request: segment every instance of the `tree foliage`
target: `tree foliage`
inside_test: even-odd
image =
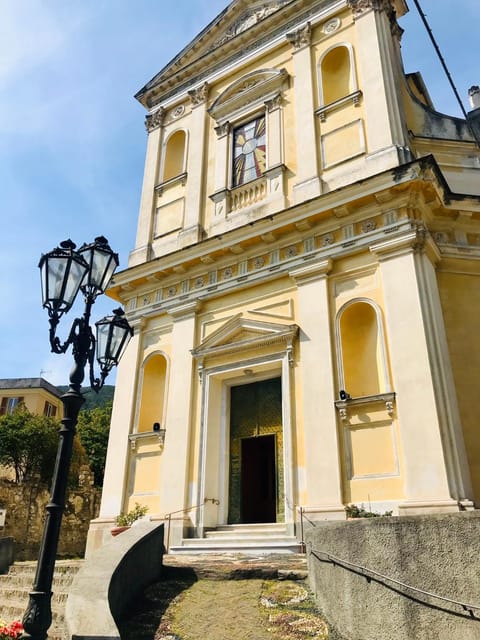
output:
[[[20,483],[36,478],[46,482],[50,481],[53,473],[59,438],[58,434],[60,422],[54,418],[30,413],[23,405],[11,414],[0,416],[0,464],[13,470],[15,475],[15,482]],[[73,476],[78,475],[78,469],[85,460],[85,453],[79,442],[74,442],[72,466]],[[75,481],[74,477],[70,480]]]
[[[108,441],[112,408],[112,403],[108,402],[105,406],[96,408],[89,410],[82,410],[79,415],[77,429],[80,440],[86,452],[90,469],[93,471],[96,485],[101,486],[103,482]]]

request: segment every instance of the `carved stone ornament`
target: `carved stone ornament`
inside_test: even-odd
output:
[[[165,109],[162,107],[152,114],[146,116],[145,121],[145,126],[148,133],[149,133],[155,129],[160,127],[163,125],[165,117]]]
[[[367,11],[372,9],[378,11],[391,11],[392,9],[391,0],[347,0],[348,5],[352,10],[355,18],[356,17]]]
[[[219,125],[220,126],[215,127],[215,131],[217,135],[218,139],[225,136],[229,134],[231,130],[231,125],[228,121],[224,123]]]
[[[268,112],[272,112],[281,107],[283,99],[281,93],[279,93],[271,99],[266,101],[265,104],[267,108]]]
[[[396,13],[391,0],[347,0],[348,7],[352,8],[354,19],[361,16],[364,13],[371,10],[380,11],[384,11],[386,12],[390,22],[392,34],[401,37],[403,30],[398,24],[396,18]]]
[[[284,6],[291,3],[292,0],[278,0],[271,2],[266,2],[261,6],[246,12],[234,23],[227,30],[214,44],[212,48],[220,46],[255,25],[280,9]]]
[[[292,44],[295,50],[298,50],[305,47],[310,45],[311,39],[311,25],[308,21],[307,24],[295,31],[290,33],[286,36],[288,41]]]
[[[208,83],[205,83],[198,88],[188,91],[188,95],[189,95],[193,106],[197,106],[207,101],[208,95]]]
[[[176,119],[184,115],[185,111],[185,105],[179,105],[172,111],[171,115],[172,119]]]
[[[339,29],[341,25],[341,19],[337,17],[330,20],[325,23],[322,27],[322,32],[326,35],[333,33]]]

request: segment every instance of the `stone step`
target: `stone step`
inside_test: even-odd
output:
[[[285,525],[276,525],[272,526],[266,525],[227,525],[225,526],[218,527],[214,530],[206,531],[205,537],[209,538],[226,537],[230,536],[235,537],[255,537],[262,536],[266,537],[283,535],[283,537],[287,535]]]
[[[295,538],[287,538],[283,540],[272,541],[271,538],[259,540],[254,542],[243,539],[235,540],[219,540],[203,538],[190,539],[184,539],[181,546],[171,546],[169,552],[173,554],[190,554],[199,553],[203,554],[212,553],[229,553],[265,555],[275,553],[293,553],[297,554],[301,552],[301,546]]]
[[[37,565],[37,562],[17,562],[10,567],[8,574],[0,576],[0,618],[9,622],[22,619],[29,601],[29,593],[32,589]],[[57,560],[55,567],[52,589],[53,594],[51,603],[52,615],[52,625],[49,631],[49,640],[59,640],[63,637],[64,617],[65,607],[69,589],[74,577],[82,565],[83,560]]]

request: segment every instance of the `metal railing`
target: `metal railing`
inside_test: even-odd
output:
[[[176,515],[182,514],[182,518],[173,518],[176,520],[184,520],[184,515],[194,510],[197,510],[204,507],[208,502],[219,506],[220,502],[218,499],[210,498],[205,498],[203,503],[174,511],[164,515],[163,520],[167,521],[167,536],[165,548],[168,554],[169,549],[170,533],[172,517]]]
[[[479,615],[474,613],[476,611],[480,612],[480,605],[466,603],[446,597],[415,587],[396,579],[366,567],[338,557],[323,550],[316,549],[309,545],[309,553],[320,562],[329,562],[344,569],[353,571],[365,577],[369,583],[372,579],[387,586],[390,583],[412,593],[424,596],[459,607],[472,618],[479,619]]]

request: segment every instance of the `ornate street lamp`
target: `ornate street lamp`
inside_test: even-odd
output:
[[[64,413],[52,483],[50,502],[46,506],[47,513],[34,583],[23,620],[24,633],[22,637],[34,640],[44,640],[52,621],[51,604],[51,589],[65,499],[74,438],[78,415],[84,399],[80,390],[88,363],[90,386],[95,392],[99,391],[112,368],[117,365],[133,332],[120,308],[96,323],[96,339],[90,326],[91,309],[97,297],[105,291],[118,264],[118,255],[113,252],[104,237],[97,237],[93,243],[81,247],[76,252],[76,245],[70,240],[62,242],[59,247],[41,257],[39,265],[41,272],[43,306],[48,311],[50,326],[49,338],[52,352],[62,354],[71,346],[75,363],[70,375],[69,389],[62,397]],[[74,319],[67,340],[62,344],[55,331],[62,316],[70,310],[80,289],[84,297],[85,307],[82,317]],[[94,371],[95,352],[101,375],[95,378]]]

